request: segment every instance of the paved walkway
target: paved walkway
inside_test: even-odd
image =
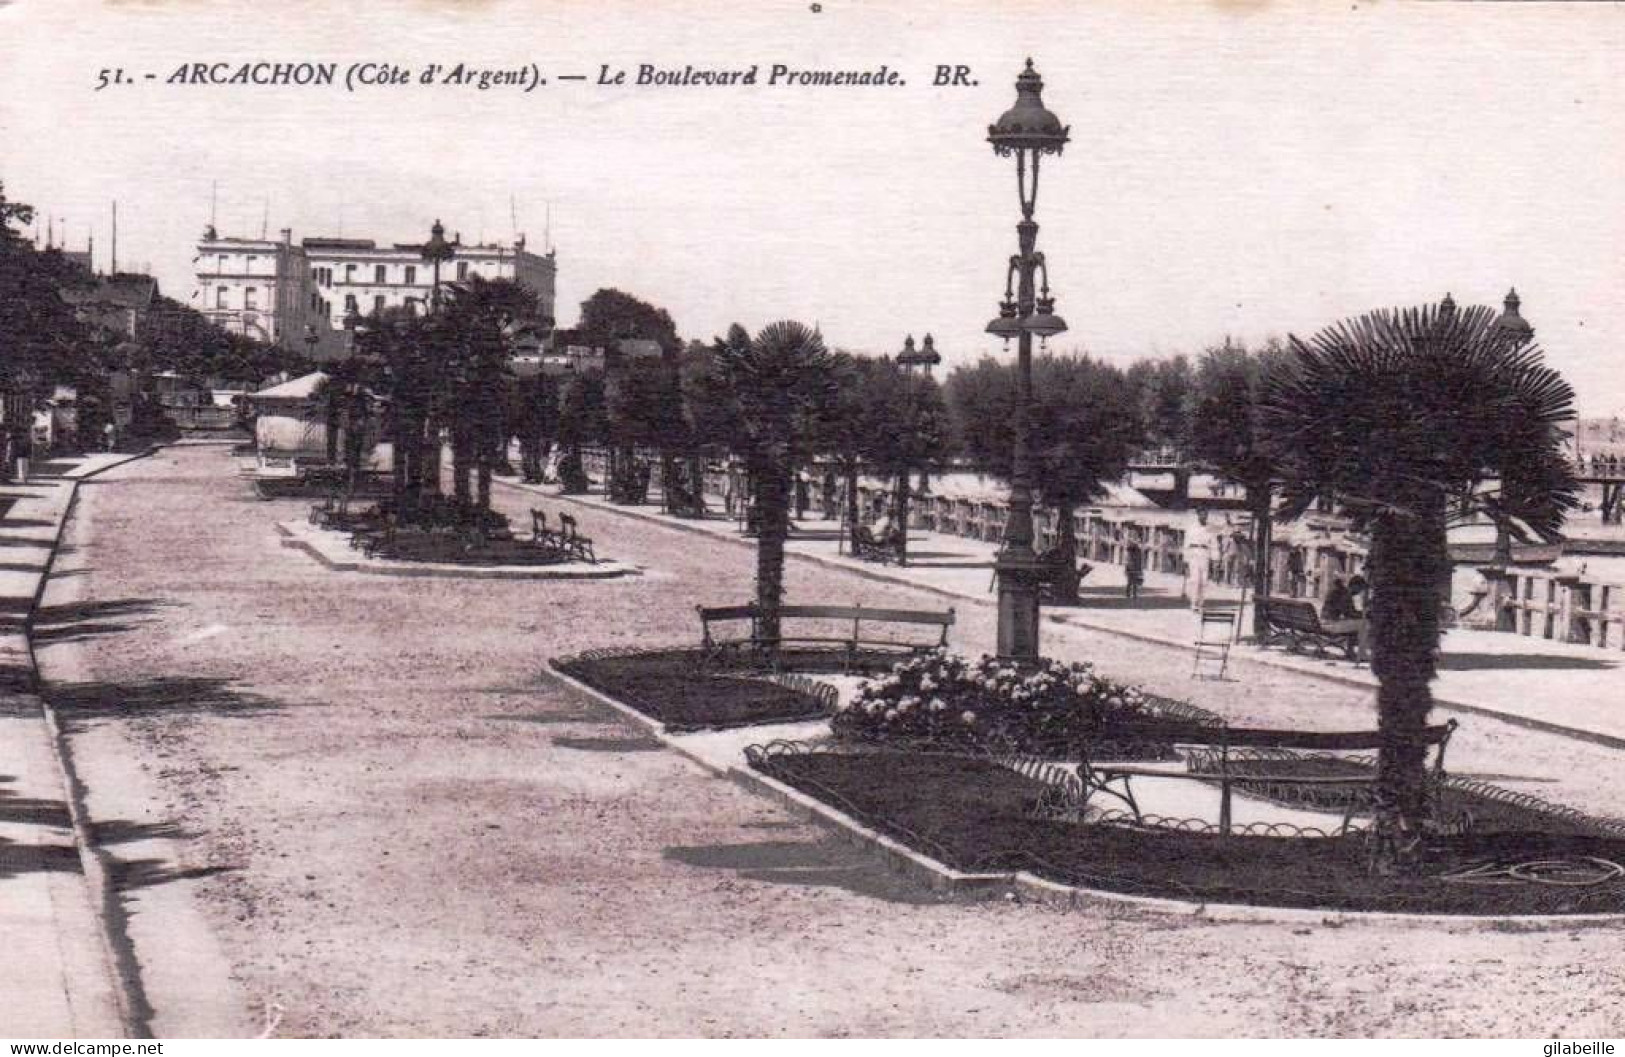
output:
[[[126,1034],[108,946],[101,930],[98,908],[99,891],[86,871],[87,858],[75,833],[68,778],[61,769],[54,730],[34,689],[34,667],[27,631],[79,481],[132,456],[96,455],[84,458],[48,460],[27,484],[0,484],[0,935],[6,940],[0,970],[0,1037],[122,1037]]]
[[[1625,652],[1493,632],[1456,629],[1445,635],[1435,695],[1439,707],[1474,714],[1489,714],[1516,724],[1625,748],[1625,711],[1615,705],[1625,694]],[[862,562],[845,553],[836,522],[812,519],[797,522],[787,549],[792,555],[857,572],[869,578],[927,589],[963,603],[995,605],[991,574],[996,544],[924,531],[910,532],[908,567]],[[1045,608],[1047,621],[1108,632],[1189,650],[1198,632],[1197,618],[1181,595],[1181,577],[1149,572],[1140,599],[1125,599],[1122,567],[1101,562],[1084,581],[1082,606]],[[1232,656],[1351,685],[1376,687],[1368,667],[1343,660],[1293,654],[1244,641],[1233,647]],[[662,514],[657,506],[621,507],[595,494],[557,498],[755,546],[739,533],[736,523],[717,514],[706,520],[681,519]],[[557,488],[509,483],[511,487],[553,497]],[[1215,585],[1209,597],[1235,599],[1236,590]],[[1250,623],[1250,609],[1243,619],[1244,628]]]

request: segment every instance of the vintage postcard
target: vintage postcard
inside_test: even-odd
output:
[[[1625,526],[1624,256],[1625,10],[1616,4],[816,0],[752,2],[0,0],[0,937],[0,1037],[33,1040],[787,1038],[1522,1038],[1558,1053],[1607,1053],[1620,1028],[1625,879]]]

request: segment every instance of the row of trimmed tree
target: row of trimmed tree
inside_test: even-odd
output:
[[[1458,308],[1449,303],[1376,312],[1252,353],[1231,342],[1207,352],[1195,367],[1175,362],[1122,372],[1084,357],[1041,357],[1034,365],[1031,450],[1041,500],[1067,514],[1122,473],[1130,454],[1148,440],[1174,441],[1245,488],[1264,552],[1271,521],[1296,519],[1318,502],[1331,502],[1369,536],[1370,625],[1381,746],[1378,763],[1375,866],[1397,870],[1415,861],[1428,804],[1425,735],[1450,570],[1446,535],[1452,523],[1485,518],[1517,538],[1556,539],[1579,489],[1563,450],[1575,394],[1528,337],[1500,328],[1490,307]],[[772,639],[782,594],[783,551],[792,471],[816,452],[839,455],[828,428],[874,379],[848,374],[813,330],[780,322],[751,337],[737,326],[713,348],[715,400],[727,408],[732,449],[746,460],[762,503],[757,589],[766,635]],[[987,360],[951,374],[945,389],[963,447],[979,465],[1005,477],[1010,473],[1012,380],[1009,367]],[[941,448],[898,446],[896,463],[880,465],[903,476]],[[899,389],[887,396],[893,432],[911,421],[898,410],[914,397]],[[898,383],[928,391],[928,380]],[[938,436],[927,426],[915,440]]]
[[[1449,570],[1445,534],[1456,520],[1486,517],[1514,536],[1555,538],[1578,489],[1562,450],[1575,395],[1527,336],[1500,329],[1490,308],[1446,303],[1376,313],[1253,351],[1228,340],[1197,357],[1141,362],[1124,371],[1087,356],[1040,356],[1035,362],[1029,440],[1030,466],[1039,501],[1061,513],[1058,547],[1073,562],[1072,511],[1098,498],[1146,446],[1168,446],[1240,486],[1254,515],[1257,589],[1267,594],[1269,526],[1329,501],[1369,535],[1373,670],[1379,681],[1379,829],[1391,838],[1396,862],[1420,826],[1426,802],[1423,741]],[[453,435],[453,459],[477,474],[476,503],[485,505],[489,472],[514,434],[532,468],[557,444],[578,473],[582,445],[609,447],[613,474],[640,450],[658,449],[666,494],[702,504],[699,464],[723,453],[738,458],[750,480],[759,531],[757,601],[769,639],[782,601],[784,552],[797,472],[819,460],[843,472],[851,510],[859,472],[894,480],[894,520],[906,524],[910,474],[944,468],[950,458],[1007,479],[1012,469],[1014,368],[992,358],[954,370],[941,386],[890,361],[831,351],[816,330],[792,321],[773,324],[752,335],[737,325],[709,344],[680,345],[668,315],[617,291],[600,291],[583,309],[583,326],[563,340],[612,348],[627,338],[656,343],[660,359],[555,377],[503,382],[501,328],[527,307],[488,284],[455,289],[442,322],[404,321],[426,360],[392,360],[397,388],[416,371],[430,371],[405,392],[433,394],[408,418],[413,444],[443,426]]]

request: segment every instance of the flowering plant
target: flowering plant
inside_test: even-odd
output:
[[[1025,667],[985,656],[975,662],[941,649],[905,660],[885,674],[862,682],[852,700],[840,706],[831,725],[838,736],[864,740],[919,741],[961,746],[977,746],[1001,742],[1034,749],[1111,737],[1114,728],[1142,728],[1159,720],[1186,719],[1169,711],[1173,704],[1100,676],[1091,664],[1042,660],[1037,666]]]

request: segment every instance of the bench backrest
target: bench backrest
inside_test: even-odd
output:
[[[786,605],[780,607],[780,618],[803,619],[834,619],[896,623],[924,624],[945,627],[952,626],[956,620],[952,608],[944,612],[889,609],[857,606],[811,605]]]
[[[546,532],[546,520],[545,511],[533,508],[530,512],[532,522],[533,532],[539,535]]]
[[[1113,740],[1141,737],[1188,745],[1198,745],[1223,748],[1280,748],[1331,751],[1373,751],[1381,748],[1382,736],[1376,731],[1333,732],[1215,726],[1157,723],[1140,726],[1129,724],[1113,729]],[[1421,732],[1422,743],[1427,746],[1444,745],[1458,725],[1454,719],[1445,723],[1426,727]]]
[[[941,628],[941,644],[946,645],[948,630],[955,622],[955,611],[951,608],[945,612],[830,605],[782,605],[779,609],[780,619],[835,620],[852,620],[852,639],[861,638],[861,627],[865,622],[926,625]],[[702,632],[709,642],[711,623],[749,620],[754,622],[760,615],[760,609],[754,604],[736,606],[710,607],[695,606],[702,623]]]
[[[573,538],[577,536],[577,523],[575,519],[572,515],[561,513],[559,516],[559,520],[563,534],[568,537]]]
[[[1297,630],[1319,630],[1321,626],[1320,616],[1314,604],[1310,601],[1297,599],[1264,598],[1258,600],[1257,604],[1263,611],[1268,622]]]

